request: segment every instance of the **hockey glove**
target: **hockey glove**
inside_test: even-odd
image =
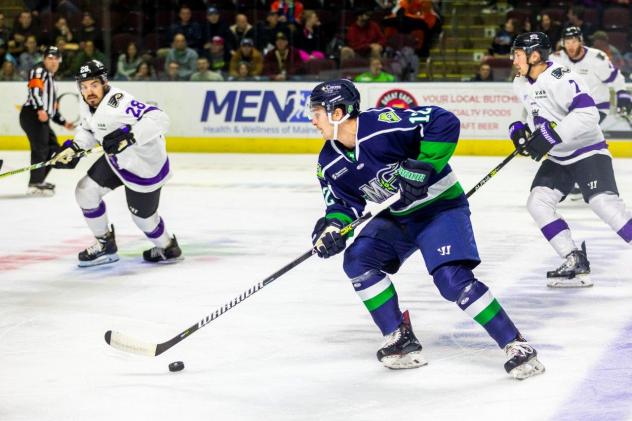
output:
[[[617,101],[616,105],[617,107],[617,112],[620,114],[629,115],[632,110],[632,96],[627,90],[621,90],[616,93]]]
[[[539,127],[533,134],[527,142],[525,149],[532,158],[536,161],[540,161],[544,155],[548,153],[554,146],[563,142],[559,136],[554,130],[550,122],[546,122]]]
[[[102,144],[104,150],[107,154],[112,155],[120,153],[128,147],[134,144],[136,141],[132,132],[131,131],[131,125],[126,125],[116,130],[115,130],[104,137]]]
[[[404,208],[416,201],[426,198],[431,175],[434,171],[434,167],[430,164],[425,162],[412,159],[408,159],[402,163],[398,171],[398,179],[401,197],[397,204]]]
[[[323,217],[317,221],[312,234],[312,243],[319,257],[324,258],[328,258],[341,252],[345,249],[347,237],[340,234],[340,230],[344,225],[342,222],[336,219],[327,219]]]
[[[527,141],[532,133],[527,125],[520,121],[512,122],[509,128],[509,135],[513,143],[515,148],[521,155],[525,156],[529,155],[525,148]]]
[[[53,155],[52,160],[52,164],[54,168],[73,169],[76,167],[80,159],[81,158],[75,157],[76,153],[83,151],[73,140],[69,139],[64,142],[60,151]]]

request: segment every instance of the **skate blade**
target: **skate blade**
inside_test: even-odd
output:
[[[27,196],[34,197],[53,197],[55,194],[54,190],[48,190],[32,189],[34,190],[30,190],[27,192]]]
[[[420,351],[415,351],[402,355],[396,355],[383,357],[381,361],[384,366],[390,369],[407,369],[416,368],[429,364],[422,355]]]
[[[521,380],[541,374],[545,372],[545,368],[541,362],[535,357],[510,371],[509,373],[514,379]]]
[[[546,284],[550,288],[580,288],[591,287],[594,285],[589,275],[578,275],[573,278],[550,278],[550,281]]]
[[[113,254],[109,255],[105,255],[91,261],[81,261],[78,263],[78,267],[91,267],[106,264],[113,263],[119,260],[119,258],[117,254]]]
[[[184,260],[184,256],[178,256],[180,257],[170,259],[162,260],[156,261],[158,262],[153,262],[145,260],[143,260],[143,262],[149,264],[153,264],[168,265],[177,263]]]

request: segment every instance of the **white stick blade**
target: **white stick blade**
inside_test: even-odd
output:
[[[113,347],[122,351],[139,355],[150,356],[156,356],[156,351],[157,345],[148,342],[140,341],[136,339],[117,331],[108,331],[105,335],[106,342]]]

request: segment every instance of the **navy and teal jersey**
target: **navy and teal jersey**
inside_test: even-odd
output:
[[[434,167],[427,196],[405,208],[394,206],[389,210],[396,218],[403,220],[426,218],[442,210],[467,205],[467,201],[462,188],[448,163],[456,147],[460,131],[460,120],[452,113],[437,106],[420,106],[409,109],[377,108],[361,112],[357,118],[356,146],[354,150],[348,150],[340,142],[331,140],[326,142],[319,155],[317,173],[325,199],[327,218],[336,218],[347,224],[362,214],[367,201],[379,203],[397,192],[397,172],[401,163],[410,158],[430,163]]]

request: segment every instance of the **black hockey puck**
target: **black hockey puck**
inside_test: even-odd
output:
[[[170,363],[168,367],[170,372],[176,372],[180,371],[184,369],[184,363],[181,361],[176,361],[171,363]]]

